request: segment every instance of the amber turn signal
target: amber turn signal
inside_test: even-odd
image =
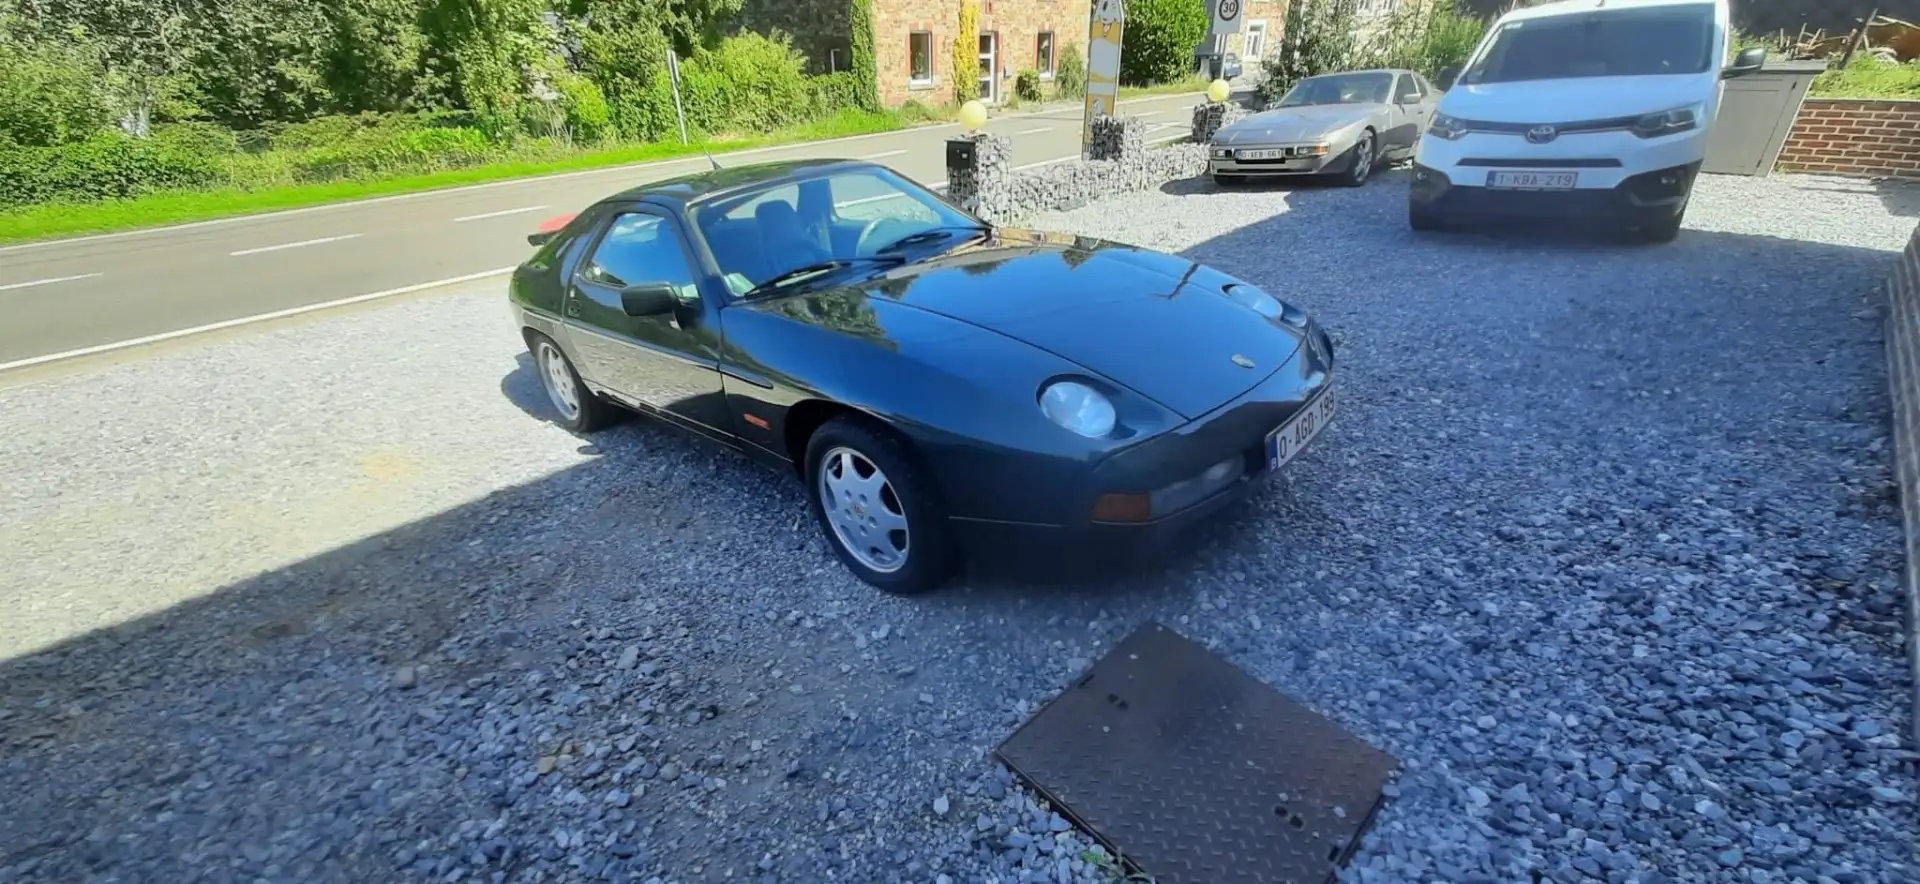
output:
[[[1093,521],[1112,522],[1142,522],[1149,521],[1151,517],[1151,496],[1144,493],[1108,493],[1097,499],[1092,512]]]

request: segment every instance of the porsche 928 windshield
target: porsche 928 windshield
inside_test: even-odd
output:
[[[1566,78],[1694,74],[1705,73],[1714,62],[1714,6],[1705,2],[1636,8],[1610,9],[1513,21],[1501,27],[1480,57],[1471,63],[1459,81],[1468,85]]]
[[[1280,107],[1367,103],[1387,103],[1393,80],[1392,73],[1366,72],[1314,76],[1301,80],[1279,102]]]
[[[940,250],[966,240],[980,225],[922,188],[885,169],[866,168],[779,182],[698,205],[694,211],[695,222],[730,290],[737,296],[788,283],[849,268],[883,266],[878,258],[917,256],[921,250]],[[795,274],[796,270],[818,267],[818,272]]]

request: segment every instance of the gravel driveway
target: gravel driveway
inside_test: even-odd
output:
[[[1899,542],[1876,287],[1920,214],[1920,193],[1803,177],[1707,181],[1677,244],[1644,248],[1520,234],[1416,237],[1404,228],[1403,172],[1362,189],[1231,190],[1186,183],[1046,219],[1045,225],[1175,250],[1233,271],[1313,310],[1341,339],[1343,415],[1275,488],[1208,530],[1162,571],[1103,586],[1036,587],[975,580],[919,601],[884,598],[846,576],[803,516],[798,485],[702,444],[636,421],[587,443],[552,428],[496,287],[415,300],[0,390],[0,454],[15,467],[0,504],[0,881],[513,881],[1062,882],[1108,880],[1102,855],[1008,780],[986,754],[1025,714],[1146,617],[1170,622],[1408,763],[1354,868],[1363,881],[1884,882],[1915,880],[1916,788],[1900,637]]]

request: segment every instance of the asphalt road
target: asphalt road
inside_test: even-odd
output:
[[[527,253],[524,235],[546,217],[579,208],[620,188],[705,169],[706,158],[684,159],[540,177],[177,226],[0,248],[0,371],[106,352],[363,300],[371,300],[505,272]],[[941,126],[734,153],[718,157],[723,165],[807,157],[874,159],[931,186],[945,183],[944,143],[959,127]],[[986,128],[1013,139],[1016,165],[1042,164],[1079,155],[1079,111],[1075,108],[996,117]],[[1193,94],[1124,101],[1126,111],[1161,126],[1149,137],[1170,137],[1185,131]]]

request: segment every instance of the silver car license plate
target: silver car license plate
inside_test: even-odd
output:
[[[1277,159],[1285,156],[1285,149],[1249,149],[1241,150],[1236,153],[1236,158],[1246,160],[1258,160]]]

